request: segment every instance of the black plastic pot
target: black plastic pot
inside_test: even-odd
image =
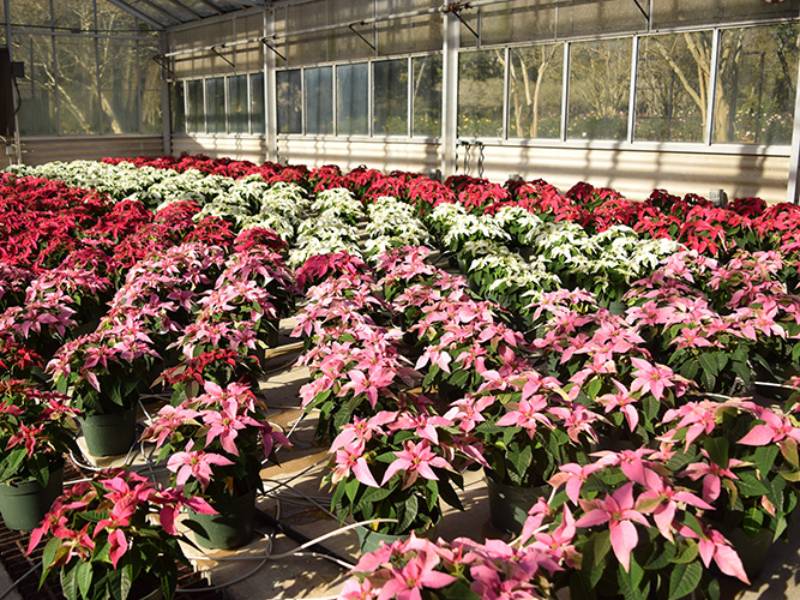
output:
[[[253,489],[241,495],[211,502],[212,506],[220,514],[212,515],[204,515],[188,510],[189,519],[186,524],[195,534],[196,541],[202,546],[209,549],[234,549],[245,545],[252,539],[255,510],[256,490]]]
[[[89,415],[80,419],[82,431],[89,453],[94,456],[101,457],[120,455],[125,454],[129,451],[135,440],[136,424],[136,412],[133,408],[116,413]]]
[[[486,477],[490,509],[490,522],[498,530],[510,533],[517,534],[521,532],[529,510],[540,497],[547,496],[550,491],[550,486],[546,485],[534,487],[523,487],[500,483],[495,480],[491,473],[486,472]]]
[[[7,528],[14,530],[29,531],[38,526],[56,498],[62,493],[63,485],[63,467],[59,466],[51,471],[47,485],[43,487],[38,481],[33,480],[24,482],[17,485],[0,484],[0,513]]]

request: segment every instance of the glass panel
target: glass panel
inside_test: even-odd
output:
[[[44,25],[51,25],[50,0],[25,0],[21,2],[20,0],[12,0],[10,4],[10,19],[13,24]]]
[[[784,23],[773,26],[726,30],[721,33],[717,92],[715,96],[714,131],[714,141],[765,144],[787,144],[791,143],[795,91],[797,82],[798,42],[799,25],[795,23]]]
[[[341,65],[336,67],[337,87],[337,135],[368,135],[368,63],[361,63],[352,65]]]
[[[408,114],[408,61],[404,59],[375,62],[373,74],[373,134],[378,135],[407,135]]]
[[[263,73],[257,73],[250,76],[251,98],[250,112],[251,126],[251,133],[256,134],[265,134],[265,126],[264,81],[264,77]]]
[[[375,26],[377,32],[378,50],[381,55],[394,55],[415,52],[433,51],[442,47],[442,20],[435,13],[425,15],[377,22]],[[434,8],[441,6],[441,0],[375,0],[375,11],[377,16],[409,12],[417,9]]]
[[[587,139],[622,140],[627,137],[627,116],[630,88],[631,52],[631,39],[621,39],[574,43],[570,47],[568,136],[572,138]]]
[[[277,123],[278,133],[302,133],[302,90],[301,71],[299,70],[282,71],[276,72]]]
[[[307,68],[304,72],[304,91],[305,99],[304,110],[306,122],[305,133],[310,134],[333,134],[332,87],[332,67]]]
[[[509,137],[520,138],[560,138],[563,67],[563,44],[554,44],[524,48],[514,48],[510,50],[508,133]]]
[[[636,118],[635,133],[636,139],[655,141],[703,142],[707,116],[707,91],[709,86],[712,38],[711,32],[687,33],[650,36],[640,38],[636,101]]]
[[[172,95],[171,99],[172,121],[172,128],[174,133],[185,133],[186,129],[185,100],[184,81],[179,81],[171,86]]]
[[[504,54],[502,49],[474,52],[464,52],[459,54],[458,84],[458,135],[462,137],[501,137],[503,132],[503,100]]]
[[[214,133],[225,132],[225,89],[223,77],[210,78],[205,80],[206,88],[206,128],[208,133]]]
[[[412,135],[436,138],[441,136],[442,85],[443,77],[442,57],[441,53],[427,56],[413,58],[412,63],[413,78],[412,87],[413,122]]]
[[[101,131],[100,122],[101,113],[98,104],[98,90],[96,76],[95,47],[93,38],[74,36],[76,37],[57,37],[56,42],[56,49],[58,72],[59,133],[69,135],[97,133]],[[125,61],[127,57],[121,57],[121,61]]]
[[[633,0],[601,0],[590,2],[561,3],[558,7],[557,36],[563,37],[609,33],[643,31],[647,26],[647,20],[637,6],[637,2]],[[648,0],[637,0],[639,4],[647,10],[648,6]]]
[[[53,66],[51,37],[15,33],[13,40],[13,52],[15,60],[25,61],[25,79],[18,82],[21,101],[19,116],[20,131],[22,135],[57,135],[57,126],[55,92],[55,70]]]
[[[186,82],[187,102],[187,130],[190,132],[205,132],[205,117],[203,95],[203,80],[191,80]]]
[[[684,0],[655,0],[653,10],[653,17],[654,27],[658,27],[707,24],[712,25],[726,22],[784,17],[797,17],[800,7],[800,0],[781,0],[777,1],[761,0],[695,0],[691,3]]]
[[[141,98],[141,113],[139,119],[139,133],[162,133],[163,121],[161,98],[162,86],[162,77],[161,66],[151,58],[159,52],[158,41],[156,37],[152,37],[149,43],[140,43],[138,48],[141,76],[143,80],[143,86]]]
[[[486,44],[494,44],[510,42],[521,42],[554,38],[557,10],[553,6],[552,0],[512,0],[501,4],[491,5],[480,7],[480,25],[481,43]],[[462,42],[467,39],[470,46],[475,46],[475,36],[462,26]],[[475,28],[474,21],[469,24]],[[562,11],[564,7],[559,7],[558,11]]]
[[[228,116],[227,121],[229,133],[247,133],[249,129],[248,116],[247,75],[236,75],[227,78],[228,90]]]
[[[156,132],[160,130],[161,124],[160,87],[161,83],[160,68],[151,58],[158,50],[156,41],[143,41],[138,44],[134,41],[103,38],[96,41],[99,60],[100,102],[99,111],[100,131],[104,133]]]

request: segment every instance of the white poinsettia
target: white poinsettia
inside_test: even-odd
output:
[[[367,257],[376,258],[386,250],[397,247],[427,245],[431,239],[423,223],[415,216],[413,207],[390,196],[385,196],[379,198],[367,207],[368,221],[364,230],[367,238],[364,242],[364,253]]]

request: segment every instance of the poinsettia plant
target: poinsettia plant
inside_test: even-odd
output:
[[[39,390],[27,381],[10,380],[0,383],[0,479],[0,483],[15,485],[27,481],[37,481],[42,487],[46,487],[52,473],[63,465],[63,457],[67,452],[78,450],[73,437],[77,428],[74,418],[79,412],[67,404],[68,399],[59,393]]]
[[[162,407],[142,434],[141,439],[155,444],[159,459],[166,462],[173,483],[193,496],[205,497],[215,502],[228,497],[235,497],[261,488],[260,470],[263,462],[271,457],[279,445],[289,445],[288,441],[282,433],[273,429],[267,420],[265,404],[247,386],[232,382],[225,387],[206,381],[202,394],[184,400],[176,406],[169,405]]]
[[[395,535],[404,535],[412,531],[423,532],[435,526],[443,515],[440,500],[453,507],[463,509],[455,489],[463,487],[462,470],[470,465],[483,463],[480,447],[475,440],[458,429],[451,416],[439,416],[430,409],[430,400],[422,396],[405,396],[401,399],[404,410],[381,411],[368,418],[357,418],[343,427],[331,446],[331,469],[325,480],[333,490],[331,508],[342,521],[349,518],[359,521],[374,519],[390,519],[395,522],[376,523],[370,526],[374,531]]]
[[[100,474],[96,480],[74,484],[56,500],[40,526],[32,532],[28,550],[29,555],[45,538],[40,585],[54,573],[58,571],[62,591],[67,600],[94,600],[140,598],[159,590],[165,598],[172,598],[175,592],[179,565],[188,563],[180,548],[175,527],[175,515],[184,505],[201,514],[215,514],[214,510],[201,498],[186,496],[183,490],[171,488],[161,489],[145,478],[130,471],[108,471]]]

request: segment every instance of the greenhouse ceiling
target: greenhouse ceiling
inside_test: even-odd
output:
[[[264,0],[107,0],[112,4],[153,27],[158,29],[162,29],[236,11],[241,9],[264,5]]]

